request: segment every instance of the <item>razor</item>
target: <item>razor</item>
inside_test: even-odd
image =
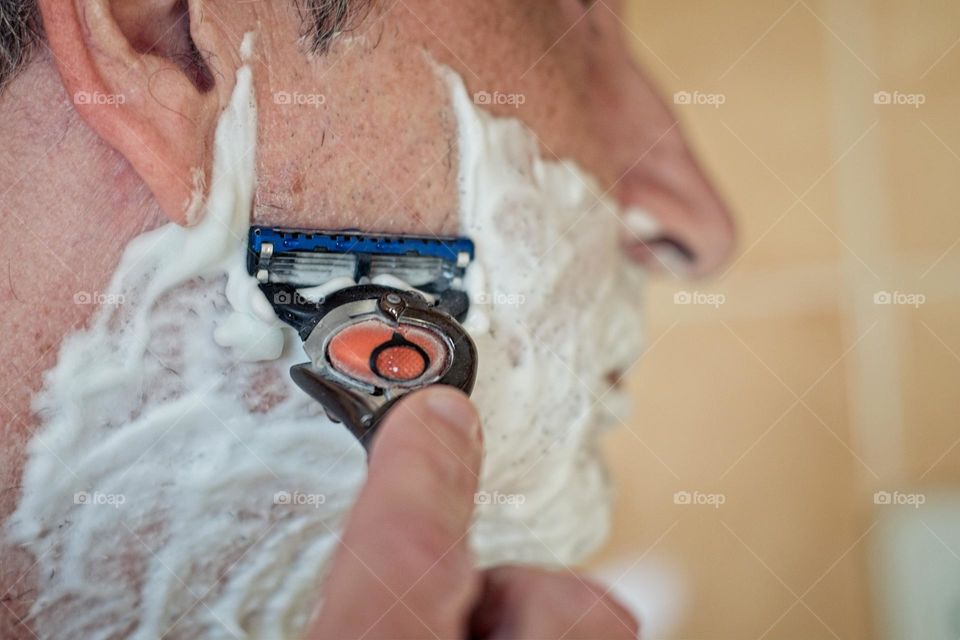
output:
[[[293,366],[289,373],[296,384],[324,407],[330,418],[345,425],[366,447],[389,408],[406,393],[434,384],[450,385],[470,394],[476,378],[477,354],[473,341],[461,325],[469,308],[469,297],[463,289],[463,278],[475,254],[472,240],[461,237],[387,236],[353,232],[304,230],[251,227],[249,234],[247,267],[280,319],[296,330],[311,361]]]

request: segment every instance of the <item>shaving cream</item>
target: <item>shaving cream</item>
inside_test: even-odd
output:
[[[110,288],[124,304],[102,307],[89,327],[67,338],[34,403],[42,424],[28,446],[21,501],[6,525],[11,539],[34,554],[39,582],[29,622],[40,637],[129,638],[216,638],[299,637],[318,603],[317,591],[342,523],[366,475],[366,454],[343,427],[327,420],[320,406],[296,389],[285,374],[290,365],[308,360],[294,332],[280,323],[244,267],[246,234],[255,180],[256,113],[250,68],[240,68],[232,100],[218,123],[211,185],[202,222],[190,229],[167,225],[136,238],[126,249]],[[607,529],[609,489],[594,443],[598,425],[610,420],[606,373],[630,366],[639,350],[637,291],[616,248],[618,224],[612,203],[598,196],[599,186],[572,163],[541,160],[534,136],[519,121],[495,118],[475,107],[456,73],[442,70],[460,126],[461,231],[476,240],[477,258],[466,279],[473,303],[466,325],[479,347],[479,371],[474,396],[484,423],[486,451],[471,545],[482,567],[510,560],[552,565],[577,561],[601,542]]]
[[[463,234],[476,239],[478,257],[466,276],[472,305],[465,325],[477,344],[480,362],[474,396],[484,426],[485,456],[472,542],[482,565],[506,562],[565,564],[579,561],[602,542],[607,534],[611,497],[604,467],[596,446],[598,428],[622,421],[626,400],[619,390],[611,388],[609,373],[627,371],[637,360],[641,347],[641,309],[642,275],[617,248],[621,227],[617,205],[606,197],[596,181],[572,162],[541,159],[537,137],[516,119],[497,118],[476,107],[459,75],[448,69],[441,71],[449,87],[460,130],[460,219]]]

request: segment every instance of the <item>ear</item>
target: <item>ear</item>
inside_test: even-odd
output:
[[[230,99],[240,61],[240,42],[232,42],[209,16],[205,22],[201,0],[39,0],[47,39],[64,84],[79,114],[104,141],[121,153],[144,180],[167,215],[178,224],[191,225],[199,220],[212,164],[213,139],[218,117]]]

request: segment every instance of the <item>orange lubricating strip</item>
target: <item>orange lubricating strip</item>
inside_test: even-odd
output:
[[[331,340],[328,347],[328,358],[335,368],[350,377],[373,385],[382,385],[384,380],[370,370],[370,359],[375,349],[392,339],[396,330],[402,337],[423,349],[429,360],[429,366],[424,361],[422,355],[411,348],[400,345],[383,350],[378,356],[376,364],[379,370],[390,377],[390,381],[412,381],[427,373],[435,373],[446,363],[446,349],[441,341],[429,331],[415,327],[402,325],[396,329],[379,320],[367,320],[344,329]]]
[[[377,357],[376,366],[380,373],[393,380],[406,381],[413,380],[419,377],[425,372],[427,365],[423,355],[409,346],[400,345],[383,350]]]

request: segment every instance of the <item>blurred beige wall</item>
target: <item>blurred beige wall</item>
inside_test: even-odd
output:
[[[650,301],[650,350],[631,373],[634,417],[606,441],[619,491],[613,539],[598,561],[656,582],[661,572],[675,624],[652,629],[667,638],[881,638],[873,550],[888,506],[875,504],[875,491],[922,493],[960,487],[960,4],[954,0],[683,0],[676,2],[629,0],[628,26],[639,58],[672,102],[675,92],[689,93],[691,103],[674,106],[693,143],[736,210],[740,225],[740,255],[713,283],[655,283]],[[931,519],[927,546],[935,561],[954,566],[960,584],[960,551]],[[675,492],[689,492],[693,502],[718,494],[723,505],[677,504]]]

